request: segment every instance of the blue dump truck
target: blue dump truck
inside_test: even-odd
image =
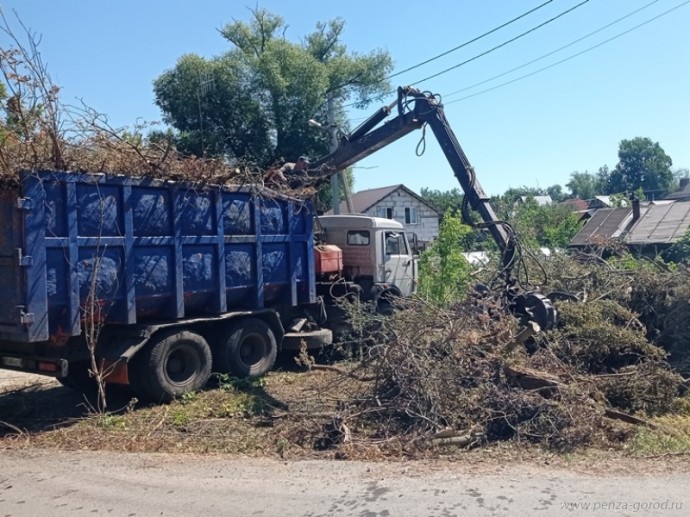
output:
[[[162,402],[204,386],[213,370],[248,377],[262,375],[273,367],[280,349],[315,348],[332,343],[331,325],[340,324],[335,298],[353,296],[376,303],[383,311],[390,295],[407,296],[415,289],[416,265],[400,222],[356,215],[316,217],[311,203],[254,187],[225,187],[119,176],[44,171],[21,173],[18,185],[0,192],[0,367],[55,376],[66,386],[84,390],[94,380],[89,376],[95,364],[109,383],[130,384],[139,397]],[[330,232],[338,245],[327,241]]]
[[[273,368],[278,350],[323,347],[333,342],[333,332],[347,327],[338,299],[364,300],[383,315],[392,311],[392,298],[409,296],[416,289],[416,263],[402,225],[395,220],[357,215],[315,217],[311,203],[253,187],[226,187],[94,174],[27,172],[20,176],[18,186],[0,189],[0,367],[53,375],[66,385],[83,390],[92,380],[88,374],[96,369],[104,374],[106,382],[130,384],[141,398],[164,401],[204,386],[212,371],[242,376],[258,376]],[[401,87],[396,101],[378,110],[351,133],[342,136],[337,149],[310,165],[307,178],[313,186],[419,128],[430,127],[464,192],[463,207],[477,210],[483,221],[475,226],[488,231],[501,254],[500,278],[504,287],[500,297],[521,321],[532,321],[547,330],[558,321],[553,301],[567,295],[524,291],[518,277],[521,261],[520,247],[514,229],[496,216],[435,95],[409,87]]]

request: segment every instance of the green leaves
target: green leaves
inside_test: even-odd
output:
[[[420,260],[418,295],[433,303],[444,305],[463,298],[467,291],[467,287],[470,276],[471,267],[462,254],[462,242],[471,232],[471,228],[463,224],[460,217],[455,213],[447,211],[440,226],[438,239],[432,243],[431,247],[421,255]]]
[[[343,105],[351,100],[361,105],[391,89],[385,79],[392,69],[392,60],[386,51],[376,51],[364,56],[349,53],[342,39],[345,23],[342,19],[317,23],[316,31],[303,38],[303,43],[294,43],[286,37],[288,26],[282,18],[263,9],[252,9],[249,22],[235,20],[222,28],[221,35],[233,46],[223,56],[207,59],[191,54],[182,57],[174,68],[163,73],[154,83],[156,102],[163,112],[166,121],[179,131],[181,144],[185,152],[199,156],[221,156],[230,160],[252,161],[263,168],[279,160],[293,160],[302,153],[315,157],[328,153],[329,147],[328,135],[317,128],[308,128],[307,121],[312,117],[327,124],[326,101],[330,94],[335,104],[335,123],[345,132],[349,128]]]
[[[618,154],[619,162],[611,173],[610,180],[610,193],[631,193],[641,188],[647,197],[658,197],[673,188],[674,178],[671,168],[673,162],[657,142],[653,142],[650,138],[637,137],[630,140],[624,140],[620,142]]]
[[[566,207],[555,205],[539,205],[532,199],[528,198],[526,202],[516,205],[512,219],[516,230],[524,243],[532,247],[546,247],[552,249],[565,248],[580,228],[578,221],[578,216]]]

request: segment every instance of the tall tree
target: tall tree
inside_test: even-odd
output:
[[[566,195],[563,191],[563,187],[558,184],[554,184],[545,190],[546,194],[549,195],[554,202],[559,202],[563,201],[566,197]]]
[[[674,183],[680,183],[680,181],[686,179],[690,178],[690,169],[686,168],[678,168],[673,171],[674,179]]]
[[[572,197],[575,197],[586,200],[592,199],[597,195],[604,194],[604,186],[598,176],[588,172],[580,172],[576,171],[571,173],[569,182],[566,185],[570,192]]]
[[[565,248],[580,228],[577,215],[567,208],[560,205],[544,206],[538,205],[533,199],[530,199],[516,207],[511,219],[516,231],[523,241],[533,247],[540,246],[551,248]]]
[[[307,121],[312,118],[327,123],[327,102],[330,97],[334,107],[336,124],[344,130],[349,129],[343,105],[348,101],[362,106],[390,90],[386,77],[392,69],[392,60],[386,51],[376,50],[364,55],[350,53],[341,41],[345,23],[340,19],[317,24],[315,32],[309,34],[298,44],[285,38],[288,27],[282,18],[263,9],[252,9],[249,23],[234,21],[221,29],[221,34],[233,47],[224,55],[208,59],[191,54],[182,56],[174,68],[163,73],[154,83],[156,102],[163,112],[165,120],[180,132],[180,146],[189,153],[199,155],[219,155],[231,160],[250,160],[264,167],[280,159],[293,160],[300,154],[316,156],[324,154],[329,150],[330,135],[322,130],[308,126]]]
[[[629,140],[624,140],[620,142],[618,154],[619,162],[611,173],[609,188],[612,193],[633,193],[641,188],[647,197],[659,197],[673,188],[674,184],[674,175],[671,169],[672,161],[659,144],[648,138],[638,137]]]
[[[441,214],[441,218],[450,211],[459,212],[461,209],[464,195],[458,188],[454,188],[448,191],[435,190],[424,187],[420,190],[420,195],[426,202],[430,204]]]

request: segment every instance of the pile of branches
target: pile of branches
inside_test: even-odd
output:
[[[181,154],[176,147],[174,134],[156,129],[157,123],[138,121],[131,127],[113,127],[106,116],[82,102],[81,105],[67,105],[62,102],[59,87],[52,80],[38,48],[38,37],[22,25],[23,35],[16,35],[0,9],[0,31],[5,37],[0,48],[0,72],[4,85],[0,85],[0,191],[14,189],[18,186],[20,172],[42,170],[115,174],[188,182],[195,184],[234,185],[253,184],[304,199],[314,194],[315,190],[307,181],[297,187],[276,181],[265,184],[266,172],[255,164],[236,159],[198,157]]]
[[[381,344],[368,348],[355,373],[367,381],[342,409],[337,419],[349,430],[360,430],[365,441],[403,440],[407,447],[451,443],[468,446],[505,440],[527,441],[562,450],[589,445],[607,446],[624,441],[639,426],[654,426],[649,418],[672,411],[688,384],[670,362],[663,340],[685,331],[681,321],[690,318],[688,304],[689,274],[655,266],[632,269],[622,262],[583,261],[562,255],[546,266],[553,288],[579,294],[579,301],[558,301],[559,322],[556,328],[541,332],[534,323],[524,327],[492,298],[475,295],[450,307],[441,307],[418,300],[408,300],[390,318],[376,318],[376,336]]]
[[[585,305],[604,300],[611,301],[611,308],[618,306],[631,313],[631,319],[618,322],[638,327],[647,341],[669,354],[668,360],[686,376],[690,374],[687,363],[690,353],[690,329],[687,324],[690,319],[690,271],[687,263],[669,264],[657,258],[634,257],[623,249],[616,250],[615,254],[604,260],[601,255],[611,253],[611,246],[594,253],[573,255],[556,255],[544,263],[549,280],[548,289],[572,293]]]

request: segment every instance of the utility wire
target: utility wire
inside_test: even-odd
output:
[[[388,80],[420,67],[467,46],[487,36],[496,32],[544,7],[554,0],[547,0],[547,1],[520,15],[496,27],[453,48],[426,60],[402,70],[394,73],[381,80],[381,82]]]
[[[536,26],[496,46],[454,66],[415,82],[409,84],[413,85],[439,76],[457,68],[497,50],[531,33],[556,20],[580,7],[589,2],[589,0],[583,0],[583,1]],[[342,107],[346,108],[354,106],[363,101],[358,101],[343,105]],[[383,94],[388,95],[396,92],[395,90]],[[404,71],[394,74],[395,76],[404,72]]]
[[[581,51],[568,57],[532,72],[518,77],[512,80],[458,99],[445,103],[446,105],[461,101],[486,93],[540,73],[579,56],[591,51],[619,38],[652,22],[690,3],[690,0],[686,0],[672,8],[652,18],[616,35],[597,44]]]
[[[589,0],[584,0],[567,10],[562,12],[557,15],[534,27],[504,42],[466,60],[453,66],[414,82],[410,84],[417,84],[432,79],[456,69],[477,59],[495,51],[529,34],[562,17],[589,2]]]
[[[624,20],[651,6],[660,0],[653,0],[653,1],[607,24],[592,32],[554,50],[537,58],[497,75],[482,81],[444,95],[444,99],[450,97],[476,87],[487,83],[533,64],[576,44]]]

